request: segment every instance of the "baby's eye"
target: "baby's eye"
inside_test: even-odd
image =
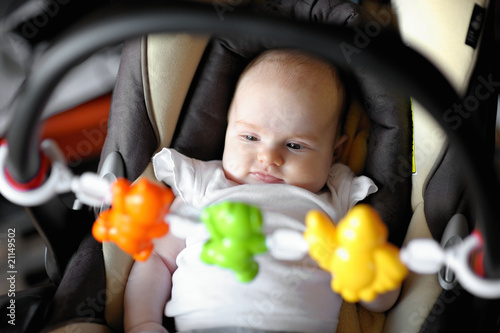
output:
[[[252,141],[257,141],[258,139],[257,137],[250,135],[245,135],[244,138],[245,140]]]
[[[304,148],[302,145],[295,143],[289,143],[288,142],[287,147],[291,149],[298,150]]]

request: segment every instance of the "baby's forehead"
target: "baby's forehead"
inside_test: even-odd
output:
[[[336,68],[331,64],[321,59],[300,51],[290,50],[271,50],[263,53],[253,60],[242,73],[239,83],[266,81],[272,81],[294,90],[307,86],[315,88],[327,87],[336,91],[344,89],[338,77]]]
[[[287,91],[297,92],[300,90],[315,91],[313,99],[320,99],[325,101],[329,108],[334,118],[338,118],[338,113],[342,112],[342,106],[344,102],[344,89],[338,77],[335,67],[331,64],[305,53],[292,50],[273,50],[265,52],[252,61],[243,72],[236,88],[235,97],[228,113],[241,101],[245,100],[245,95],[247,98],[257,92],[262,93],[260,86],[276,86]]]
[[[301,52],[289,51],[267,51],[260,55],[249,64],[243,74],[255,73],[272,75],[276,76],[285,75],[297,76],[304,75],[311,75],[318,76],[328,75],[335,72],[335,68],[330,64],[320,59]]]

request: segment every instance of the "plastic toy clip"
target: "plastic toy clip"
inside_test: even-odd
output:
[[[13,184],[5,170],[5,164],[8,153],[8,145],[4,143],[0,145],[0,191],[5,198],[18,205],[30,207],[42,204],[59,194],[72,191],[80,202],[92,206],[98,206],[104,202],[106,203],[111,200],[110,183],[92,172],[87,172],[79,176],[73,175],[71,170],[67,167],[62,153],[56,143],[53,140],[47,139],[41,143],[41,152],[44,157],[43,164],[50,164],[42,168],[40,173],[43,177],[43,169],[50,169],[50,173],[35,185],[28,188],[22,188]]]
[[[416,239],[409,242],[401,251],[401,259],[411,270],[421,274],[432,274],[436,273],[444,266],[448,266],[454,273],[457,279],[464,289],[477,296],[487,299],[500,298],[500,280],[496,279],[489,279],[478,276],[471,266],[471,255],[483,248],[481,236],[477,230],[465,238],[462,242],[448,248],[443,249],[439,243],[432,239]]]

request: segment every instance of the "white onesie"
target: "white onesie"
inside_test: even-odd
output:
[[[342,298],[331,290],[331,274],[322,270],[309,256],[299,261],[278,261],[267,253],[255,257],[260,269],[255,279],[248,283],[238,282],[232,271],[205,264],[200,259],[201,248],[210,235],[202,228],[196,234],[190,234],[186,239],[186,248],[181,251],[177,258],[178,267],[172,278],[172,293],[165,310],[166,316],[175,317],[177,329],[182,330],[231,326],[280,331],[309,332],[335,332]],[[260,207],[264,222],[263,234],[271,234],[278,228],[285,228],[301,232],[305,231],[304,218],[310,209],[321,209],[337,222],[356,203],[377,190],[373,181],[364,176],[356,177],[348,167],[342,164],[333,164],[325,189],[316,194],[292,185],[278,184],[239,185],[225,177],[221,161],[205,162],[189,158],[173,150],[165,148],[153,157],[153,164],[156,177],[170,186],[177,197],[170,210],[174,212],[187,204],[198,212],[206,206],[228,200],[248,203]]]

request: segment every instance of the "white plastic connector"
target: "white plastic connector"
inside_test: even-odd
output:
[[[302,233],[293,230],[285,229],[277,229],[274,233],[266,238],[266,244],[271,254],[275,259],[289,261],[300,260],[307,255],[309,246],[303,237]]]
[[[401,250],[400,254],[400,258],[410,270],[423,274],[430,274],[437,273],[445,263],[445,254],[443,249],[437,242],[432,239],[415,239],[408,243],[406,247]]]
[[[418,273],[425,274],[436,273],[443,265],[447,265],[452,269],[461,285],[472,294],[484,298],[489,299],[500,298],[500,280],[485,279],[476,275],[472,270],[470,266],[469,260],[471,252],[482,245],[477,235],[471,234],[462,243],[443,250],[436,241],[428,239],[418,239],[410,241],[407,246],[400,251],[400,257],[402,261],[410,269]]]
[[[165,220],[169,225],[169,230],[171,234],[178,238],[182,239],[186,239],[188,235],[193,234],[191,233],[197,232],[200,228],[205,230],[205,226],[202,222],[198,220],[194,220],[177,214],[170,213],[165,216]],[[208,230],[207,233],[208,236]]]
[[[19,190],[12,187],[7,180],[4,171],[3,172],[8,154],[8,146],[4,145],[0,146],[0,191],[5,198],[15,204],[28,207],[35,206],[45,203],[57,194],[73,191],[79,200],[85,204],[94,206],[99,205],[104,201],[110,204],[111,198],[110,182],[106,180],[100,179],[97,175],[89,173],[85,174],[80,177],[73,175],[71,171],[65,164],[64,156],[54,141],[50,140],[44,140],[41,145],[41,149],[51,162],[51,169],[50,174],[46,180],[37,188],[30,190]]]
[[[71,184],[71,189],[75,194],[78,200],[87,205],[97,207],[95,206],[100,206],[104,203],[107,204],[111,204],[112,199],[111,186],[110,182],[106,179],[101,178],[100,176],[94,173],[87,172],[83,174],[79,177],[73,177]]]

